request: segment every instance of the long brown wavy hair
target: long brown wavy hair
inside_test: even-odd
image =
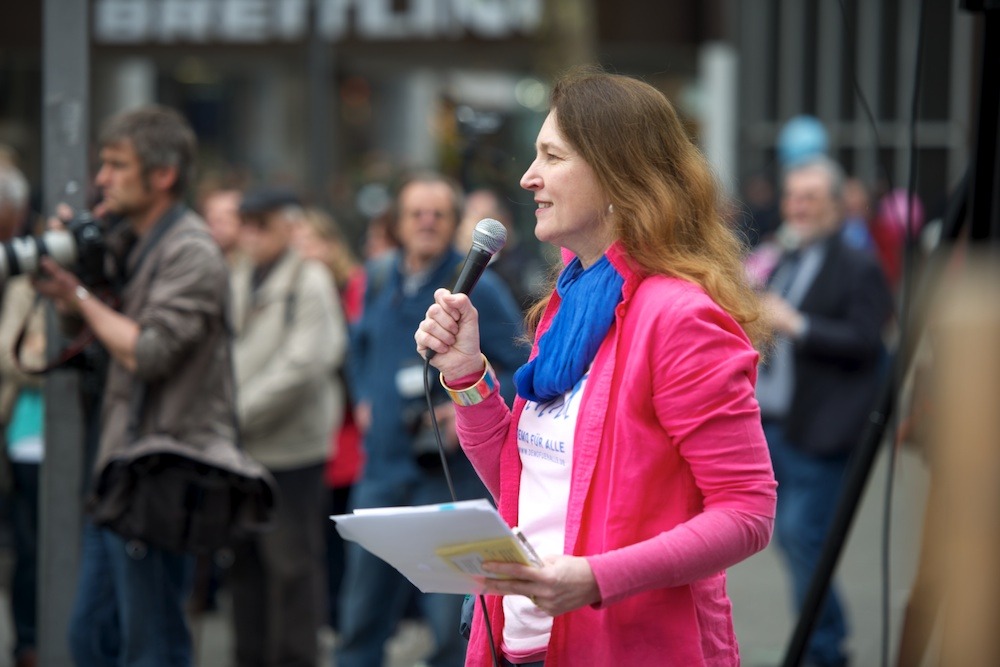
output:
[[[765,347],[771,332],[761,316],[761,303],[745,277],[742,261],[746,249],[724,217],[725,203],[708,162],[690,138],[672,105],[661,92],[640,80],[587,67],[571,71],[557,82],[551,96],[551,108],[563,137],[593,169],[602,188],[614,206],[610,218],[616,239],[642,272],[683,278],[699,285],[741,325],[757,348]],[[528,315],[528,329],[534,330],[548,301],[548,296],[532,308]]]
[[[330,253],[322,260],[330,272],[339,291],[343,292],[351,278],[355,269],[359,264],[350,249],[346,241],[342,230],[336,220],[327,212],[318,208],[309,208],[305,210],[302,222],[314,231],[318,237],[330,243]]]

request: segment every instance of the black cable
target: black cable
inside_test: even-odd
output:
[[[430,362],[429,358],[424,358],[423,378],[424,382],[425,396],[445,478],[453,502],[459,502],[454,488],[443,442],[432,399],[430,376]],[[481,593],[478,597],[487,629],[487,637],[491,652],[494,667],[500,667],[499,657],[493,639],[493,632],[485,601],[485,596]]]
[[[891,530],[891,512],[895,473],[895,448],[890,448],[883,508],[883,528],[881,544],[881,569],[882,573],[881,598],[881,640],[880,644],[883,667],[888,667],[888,641],[890,617],[889,607],[891,570],[889,559]],[[876,161],[882,172],[886,182],[888,193],[892,193],[895,189],[892,177],[887,165],[881,158],[880,151],[882,144],[878,130],[878,122],[862,89],[857,74],[857,62],[852,70],[852,79],[855,95],[864,112],[874,135],[875,143]],[[849,21],[844,0],[837,0],[842,16],[843,33],[846,39]],[[885,432],[894,433],[896,429],[896,410],[888,416],[889,422],[884,426]],[[893,382],[893,396],[897,395],[898,382]],[[900,314],[900,322],[899,338],[903,335],[902,325],[903,321]],[[890,372],[894,372],[894,364],[890,364]]]
[[[453,484],[449,466],[447,462],[447,456],[444,448],[432,398],[432,390],[430,380],[430,360],[425,357],[423,377],[426,402],[432,425],[444,474],[451,497],[453,502],[459,502]]]
[[[881,159],[879,151],[882,145],[878,131],[878,124],[860,84],[857,74],[857,64],[855,64],[852,74],[852,81],[855,93],[865,113],[873,132],[875,140],[876,160],[878,164],[881,168],[890,193],[894,188],[893,180],[886,164]],[[837,0],[841,10],[845,37],[847,33],[848,19],[847,12],[844,0]]]
[[[894,220],[895,223],[904,222],[903,268],[898,296],[898,333],[896,351],[903,349],[908,330],[912,286],[914,278],[916,236],[913,219],[913,200],[915,195],[917,168],[917,147],[916,124],[918,115],[921,77],[925,7],[925,0],[921,0],[918,10],[918,22],[915,48],[916,52],[909,124],[909,167],[905,221]],[[891,608],[891,533],[893,500],[897,462],[897,449],[893,438],[888,455],[883,510],[883,526],[881,548],[882,585],[881,590],[881,664],[885,667],[889,664],[889,643]],[[852,76],[855,93],[866,115],[875,137],[877,161],[883,172],[890,194],[895,191],[891,175],[879,152],[881,146],[876,119],[858,80],[856,64]],[[889,364],[895,375],[893,379],[893,395],[898,396],[907,369],[902,364]],[[897,433],[898,411],[893,410],[890,415],[886,431],[891,434]],[[848,18],[844,0],[839,0],[845,36],[847,32]]]
[[[904,340],[911,333],[907,328],[909,324],[915,275],[917,236],[914,221],[913,201],[915,196],[918,167],[917,125],[921,87],[921,75],[923,59],[924,23],[926,11],[925,0],[919,3],[915,52],[915,59],[909,125],[909,168],[905,220],[894,222],[904,224],[903,268],[899,290],[899,324],[897,350],[902,348]],[[896,470],[898,463],[898,448],[894,434],[898,432],[898,409],[891,418],[889,431],[891,439],[889,448],[883,518],[884,525],[882,549],[883,586],[882,653],[882,666],[888,667],[890,656],[889,636],[890,632],[891,572],[891,542],[892,512]],[[895,395],[900,397],[907,369],[903,364],[896,364]]]
[[[486,625],[488,638],[487,638],[491,652],[492,660],[494,667],[500,667],[500,660],[493,639],[493,632],[487,609],[484,595],[480,594],[478,597],[483,615]]]

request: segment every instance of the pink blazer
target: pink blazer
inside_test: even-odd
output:
[[[757,355],[739,325],[696,285],[671,277],[638,275],[615,244],[607,255],[626,279],[615,321],[596,355],[582,401],[575,437],[573,466],[564,553],[587,557],[600,587],[602,602],[555,617],[545,665],[619,664],[738,665],[739,657],[723,570],[767,546],[773,525],[776,485],[754,395]],[[516,526],[521,465],[516,444],[516,424],[525,401],[519,396],[510,412],[497,392],[480,404],[458,409],[458,432],[463,447],[509,523]],[[494,637],[488,639],[478,604],[466,665],[490,665],[489,640],[499,646],[504,621],[500,597],[487,598]],[[535,338],[547,329],[560,303],[554,294]]]

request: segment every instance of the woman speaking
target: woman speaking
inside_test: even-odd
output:
[[[531,359],[514,375],[518,396],[511,411],[504,405],[488,360],[480,352],[477,313],[468,297],[441,289],[415,335],[418,352],[436,351],[432,362],[456,405],[460,442],[509,523],[520,527],[545,562],[541,568],[494,562],[485,590],[492,637],[477,607],[466,664],[490,665],[491,642],[507,665],[738,665],[739,656],[725,584],[725,569],[764,548],[770,539],[775,507],[775,483],[754,393],[758,355],[754,347],[767,337],[757,299],[741,271],[741,246],[721,214],[724,207],[710,170],[666,98],[651,86],[627,77],[580,69],[559,81],[553,91],[551,109],[538,135],[535,158],[520,183],[534,195],[537,239],[561,247],[565,265],[551,293],[527,316],[535,337]]]

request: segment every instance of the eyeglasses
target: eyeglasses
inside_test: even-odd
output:
[[[431,209],[406,209],[402,211],[402,217],[413,219],[418,219],[429,216],[436,220],[440,220],[449,216],[450,211],[446,211]]]

